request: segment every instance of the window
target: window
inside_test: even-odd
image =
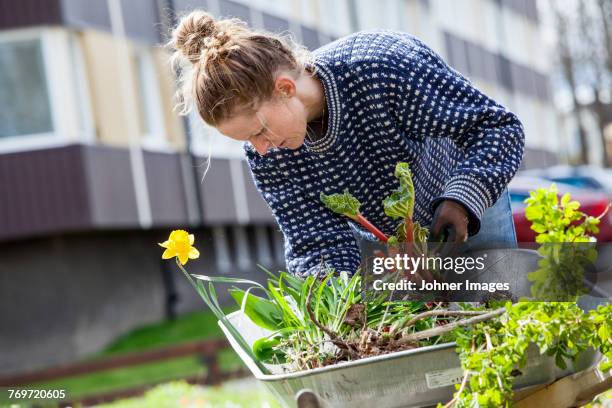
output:
[[[54,127],[41,40],[36,39],[0,42],[0,107],[0,138],[53,133]]]
[[[467,76],[470,75],[467,44],[465,41],[449,32],[444,32],[444,36],[446,51],[448,57],[447,61],[454,69]]]
[[[219,158],[244,158],[243,144],[246,142],[234,140],[222,134],[215,128],[205,123],[199,116],[194,107],[189,115],[189,125],[191,133],[191,144],[190,148],[193,153],[200,156],[208,157],[209,151],[212,157]]]
[[[235,243],[237,265],[239,269],[243,271],[247,271],[253,269],[253,264],[249,248],[247,232],[246,231],[246,227],[242,226],[233,226],[232,229],[234,240],[234,245]]]
[[[588,189],[603,190],[603,185],[593,178],[580,176],[569,177],[552,177],[551,180],[558,182],[569,184],[575,187],[584,188]]]
[[[143,146],[148,148],[157,149],[164,149],[168,146],[165,134],[164,118],[161,99],[159,92],[159,82],[155,65],[155,61],[149,49],[143,48],[137,50],[135,54],[135,61],[137,76],[137,83],[140,100],[140,128],[144,136],[143,141]]]
[[[64,28],[30,28],[0,32],[0,119],[0,152],[10,152],[60,146],[70,143],[95,140],[95,131],[90,104],[86,71],[78,34]]]
[[[248,25],[252,25],[250,8],[246,5],[242,4],[229,0],[220,0],[219,5],[221,17],[235,17],[245,21]]]
[[[232,263],[230,255],[230,248],[228,240],[227,233],[225,227],[221,226],[215,226],[212,230],[215,253],[215,257],[217,269],[222,273],[228,273],[232,268]]]
[[[314,50],[320,47],[319,35],[317,31],[311,28],[301,25],[300,28],[301,30],[302,44],[309,48],[310,50]]]
[[[285,265],[285,254],[284,241],[284,237],[282,233],[275,228],[272,233],[272,241],[274,252],[274,256],[279,265]]]
[[[272,249],[270,245],[270,239],[268,231],[268,227],[264,226],[255,226],[255,241],[257,253],[257,262],[267,268],[268,268],[273,264]]]
[[[90,104],[89,81],[86,71],[84,58],[79,37],[77,33],[72,33],[69,37],[69,53],[71,62],[69,75],[75,80],[74,99],[76,101],[77,117],[78,122],[77,127],[77,131],[82,133],[84,140],[92,142],[95,140],[95,130],[93,120],[93,115]]]
[[[278,33],[283,33],[289,30],[289,23],[286,19],[279,17],[264,12],[262,13],[263,19],[263,24],[265,29],[271,32]]]

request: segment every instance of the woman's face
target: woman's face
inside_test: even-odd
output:
[[[296,83],[292,81],[277,81],[277,86],[271,99],[261,104],[255,113],[248,113],[238,114],[220,124],[217,128],[221,133],[235,140],[250,142],[259,154],[264,155],[272,148],[282,148],[294,150],[300,148],[304,143],[308,113],[304,104],[296,94]]]

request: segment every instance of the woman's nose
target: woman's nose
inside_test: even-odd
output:
[[[257,152],[261,155],[265,155],[268,151],[270,147],[270,143],[267,139],[263,138],[255,138],[257,139],[251,141],[251,143]]]

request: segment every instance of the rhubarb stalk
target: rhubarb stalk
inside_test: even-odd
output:
[[[376,236],[376,238],[385,243],[388,241],[388,237],[361,214],[359,210],[360,202],[346,190],[341,194],[336,194],[326,195],[322,193],[320,195],[320,199],[328,208],[337,213],[348,217],[361,225],[370,232]]]

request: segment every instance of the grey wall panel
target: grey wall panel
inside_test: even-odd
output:
[[[39,25],[51,25],[60,24],[62,20],[60,0],[0,0],[0,29],[5,29]]]
[[[484,78],[487,76],[486,57],[486,52],[483,48],[476,44],[470,41],[466,42],[467,55],[470,73],[470,75],[479,78]]]
[[[550,82],[550,78],[548,76],[538,72],[536,72],[535,75],[536,87],[536,91],[538,96],[541,100],[546,102],[550,102],[551,98]]]
[[[158,11],[158,5],[156,1],[146,0],[121,0],[123,19],[125,27],[126,33],[130,38],[154,44],[159,42],[161,38],[160,36],[161,24]],[[93,27],[107,31],[111,31],[111,21],[107,1],[62,0],[64,24],[81,28]]]
[[[147,0],[122,0],[122,8],[124,21],[126,22],[125,27],[127,35],[134,39],[154,44],[159,43],[162,37],[161,32],[162,28],[157,1]]]
[[[267,30],[276,33],[280,33],[289,30],[289,23],[286,19],[276,16],[264,12],[262,13],[264,28]]]
[[[525,0],[525,15],[532,20],[537,23],[539,22],[539,15],[538,11],[537,0]]]
[[[103,228],[132,228],[139,227],[139,220],[129,155],[129,151],[125,149],[102,146],[86,146],[85,151],[85,165],[87,177],[87,184],[91,205],[93,222],[96,227]]]
[[[512,78],[511,63],[509,59],[502,55],[497,55],[497,71],[501,85],[507,89],[511,91],[515,89]]]
[[[518,14],[533,21],[533,22],[538,23],[539,21],[537,6],[537,0],[503,0],[502,3],[504,5],[509,9]]]
[[[213,159],[209,171],[200,186],[203,219],[206,224],[232,224],[236,222],[237,218],[235,199],[233,191],[230,166],[229,160],[225,159]],[[203,159],[197,161],[203,162]],[[200,182],[200,176],[197,181]]]
[[[2,327],[0,338],[0,350],[11,350],[0,354],[0,374],[16,373],[74,361],[88,354],[99,351],[111,341],[130,330],[162,319],[164,298],[160,269],[162,248],[156,245],[166,234],[139,231],[101,234],[66,235],[0,245],[0,320]],[[193,298],[198,296],[192,287]]]
[[[5,29],[21,27],[44,25],[63,25],[80,28],[91,28],[110,31],[111,26],[107,1],[101,0],[0,0],[0,29]],[[161,25],[158,8],[158,2],[151,0],[121,0],[122,8],[125,25],[128,36],[132,38],[154,44],[159,42]]]
[[[109,31],[111,26],[109,12],[106,1],[94,1],[72,0],[61,0],[64,20],[68,25],[81,28],[94,28]]]
[[[550,86],[548,76],[532,68],[512,61],[503,55],[492,53],[479,45],[462,39],[448,32],[444,32],[444,39],[447,56],[447,62],[454,68],[470,77],[484,80],[493,84],[501,86],[510,91],[516,91],[520,93],[546,102],[550,101]]]
[[[188,223],[187,205],[184,182],[182,175],[180,157],[178,154],[161,153],[153,152],[144,152],[144,157],[148,188],[153,224],[154,226],[165,227],[177,227]]]
[[[521,164],[521,169],[527,169],[549,167],[554,165],[559,164],[559,160],[558,156],[554,153],[550,151],[541,149],[536,149],[527,147],[525,150],[524,158]]]
[[[247,163],[243,161],[243,169],[246,189],[248,204],[250,219],[251,223],[260,224],[276,224],[275,220],[269,207],[257,189],[255,185]]]
[[[323,46],[335,40],[336,39],[332,36],[328,35],[324,33],[321,33],[320,36],[321,46]]]
[[[524,68],[524,67],[518,64],[511,63],[509,66],[510,70],[510,74],[515,88],[518,92],[529,95],[530,91],[528,85],[529,81],[528,74]]]
[[[445,31],[444,36],[445,47],[447,52],[447,60],[448,64],[461,73],[467,76],[470,76],[470,71],[468,59],[468,52],[466,44],[463,40]]]
[[[86,182],[80,146],[69,146],[60,148],[46,149],[0,155],[0,240],[16,239],[50,233],[86,228],[92,223],[86,187]]]
[[[250,26],[252,22],[251,17],[250,8],[246,5],[229,0],[219,0],[219,7],[221,16],[226,17],[235,17],[247,22]]]
[[[314,50],[320,47],[321,45],[319,38],[318,32],[313,29],[303,25],[300,26],[302,40],[302,44],[306,46],[309,50]]]
[[[170,0],[173,4],[174,10],[179,16],[183,14],[187,13],[195,9],[201,9],[208,10],[209,6],[209,2],[206,0]]]
[[[499,70],[497,62],[497,56],[487,50],[483,50],[483,59],[484,75],[482,79],[492,83],[497,83],[500,77]]]

